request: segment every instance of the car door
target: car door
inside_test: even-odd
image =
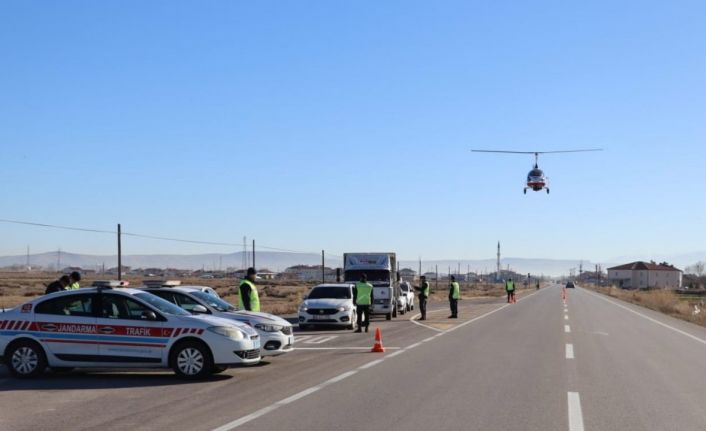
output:
[[[168,339],[163,336],[162,330],[164,318],[146,305],[127,294],[102,292],[100,296],[100,311],[97,321],[98,330],[104,335],[99,348],[99,354],[103,362],[128,363],[157,363],[162,361]],[[150,320],[150,316],[157,317],[157,320]]]
[[[53,355],[62,360],[69,361],[93,361],[98,354],[98,346],[100,335],[97,329],[94,314],[94,309],[97,299],[96,293],[79,293],[81,294],[64,295],[41,302],[35,306],[34,312],[35,322],[34,328],[40,333],[39,337],[42,342]]]

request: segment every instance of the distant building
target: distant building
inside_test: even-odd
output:
[[[322,265],[298,265],[286,268],[284,272],[280,276],[281,278],[290,279],[294,279],[302,281],[313,281],[322,279]],[[328,267],[323,267],[323,273],[326,281],[335,281],[336,277],[336,270]]]
[[[682,271],[666,263],[644,262],[639,261],[606,269],[608,276],[608,280],[623,288],[664,288],[677,289],[682,287]]]
[[[414,281],[417,279],[417,275],[416,271],[413,270],[408,268],[404,268],[399,271],[401,279],[405,281]]]

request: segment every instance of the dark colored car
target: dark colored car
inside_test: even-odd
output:
[[[568,283],[567,281],[566,288],[575,288],[575,286],[574,282],[570,281]]]

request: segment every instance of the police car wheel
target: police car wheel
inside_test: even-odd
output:
[[[171,363],[174,371],[178,377],[186,379],[198,379],[206,377],[212,373],[214,367],[210,352],[203,344],[192,341],[186,341],[173,348],[171,355]]]
[[[37,343],[27,340],[21,341],[13,345],[7,352],[7,363],[9,371],[16,377],[23,378],[28,378],[35,377],[43,373],[47,366],[47,362],[45,354],[42,348]]]

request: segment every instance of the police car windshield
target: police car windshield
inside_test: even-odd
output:
[[[161,312],[168,314],[183,316],[190,316],[190,313],[171,303],[155,295],[148,293],[138,293],[134,295],[134,296],[149,304],[157,309]]]
[[[224,312],[231,311],[235,310],[235,307],[223,300],[209,293],[201,291],[190,292],[191,294],[198,299],[204,302],[209,306],[219,311]]]
[[[352,299],[351,291],[349,287],[325,286],[317,287],[313,289],[307,299]]]

